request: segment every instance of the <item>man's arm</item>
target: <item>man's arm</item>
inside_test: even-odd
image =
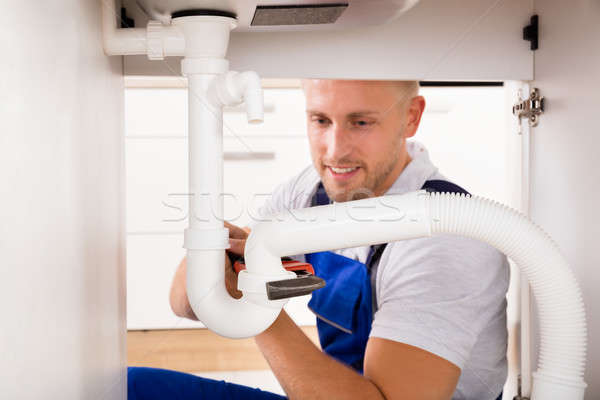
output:
[[[446,400],[451,398],[460,375],[460,369],[448,361],[422,349],[401,343],[379,338],[372,338],[368,341],[365,358],[364,376],[322,352],[311,342],[283,310],[274,324],[262,333],[255,337],[256,342],[288,396],[291,400],[348,399],[375,399]]]
[[[187,296],[186,283],[186,272],[187,268],[186,263],[186,258],[183,258],[176,271],[171,287],[169,299],[172,311],[177,316],[194,320],[198,320],[191,307]]]
[[[386,399],[451,399],[459,379],[461,372],[460,368],[445,359],[419,348],[403,343],[375,337],[371,337],[368,341],[366,351],[364,365],[364,375],[374,383],[381,391]]]
[[[291,400],[348,399],[380,399],[441,400],[450,399],[460,376],[460,369],[448,361],[424,350],[398,342],[377,338],[369,339],[365,353],[364,375],[358,373],[324,353],[313,344],[291,319],[283,309],[276,321],[266,330],[255,338],[256,342],[288,396]],[[185,284],[186,272],[185,258],[179,266],[172,284],[170,299],[171,306],[176,315],[196,320],[188,301]],[[238,254],[243,254],[247,231],[229,225],[231,235],[229,251]],[[237,278],[226,257],[226,285],[230,294],[235,298],[242,294],[237,289]]]

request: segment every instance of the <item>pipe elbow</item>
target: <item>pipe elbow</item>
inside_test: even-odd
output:
[[[264,116],[264,108],[263,95],[260,78],[256,72],[252,71],[246,71],[235,76],[236,82],[242,93],[242,96],[246,104],[248,120],[249,123],[259,123],[263,122]]]
[[[213,287],[205,296],[198,298],[192,286],[188,287],[188,296],[192,310],[198,319],[210,330],[221,336],[236,339],[253,337],[264,331],[275,321],[283,306],[273,307],[251,298],[253,294],[246,294],[238,301],[229,295],[224,286],[219,285]]]
[[[183,55],[185,51],[185,42],[183,34],[179,28],[175,26],[165,26],[158,21],[149,21],[145,28],[119,28],[117,21],[116,7],[114,1],[101,1],[102,15],[102,28],[103,48],[106,55],[147,55],[150,60],[161,60],[167,56]]]
[[[215,79],[214,83],[209,90],[210,97],[214,103],[223,106],[233,106],[245,102],[248,119],[248,123],[259,123],[263,121],[264,117],[264,110],[263,93],[261,85],[260,78],[256,72],[250,71],[240,73],[233,71],[229,71]]]
[[[203,322],[208,329],[222,336],[234,339],[253,337],[267,329],[275,320],[287,301],[283,300],[272,301],[267,299],[264,282],[273,279],[281,279],[284,272],[280,266],[279,274],[275,276],[270,276],[263,273],[255,273],[245,274],[252,285],[240,288],[243,293],[242,299],[235,299],[228,294],[224,281],[224,250],[206,250],[202,251],[188,250],[187,261],[186,291],[191,308],[198,319]],[[262,287],[258,281],[262,280]]]
[[[280,249],[271,245],[275,242],[269,239],[275,237],[277,231],[271,222],[261,223],[254,226],[246,241],[244,256],[248,272],[253,273],[257,273],[263,275],[281,275],[284,271],[281,260],[282,254]]]
[[[146,28],[137,28],[119,29],[117,22],[116,6],[114,1],[102,1],[101,5],[102,31],[103,47],[105,54],[110,56],[115,55],[125,55],[146,54]]]

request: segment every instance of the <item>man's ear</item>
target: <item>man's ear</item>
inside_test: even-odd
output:
[[[405,136],[406,138],[414,136],[419,126],[422,115],[424,111],[426,104],[424,96],[416,96],[411,99],[407,109],[406,121],[407,121]]]

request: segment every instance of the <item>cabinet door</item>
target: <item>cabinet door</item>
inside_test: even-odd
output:
[[[600,399],[600,341],[597,334],[600,330],[600,313],[597,308],[600,303],[600,253],[597,248],[600,235],[600,188],[600,171],[598,161],[600,114],[598,110],[598,90],[600,86],[600,23],[600,5],[598,1],[578,0],[569,2],[549,1],[534,1],[540,22],[540,47],[535,53],[535,80],[529,84],[540,90],[540,94],[546,98],[545,113],[541,115],[538,126],[531,129],[531,164],[529,208],[531,218],[551,236],[567,259],[580,285],[587,312],[588,348],[585,378],[587,385],[585,399]],[[533,301],[531,355],[532,367],[536,369],[540,339],[536,303]],[[527,391],[523,391],[524,397],[531,394]]]

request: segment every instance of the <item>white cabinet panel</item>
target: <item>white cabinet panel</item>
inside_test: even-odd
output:
[[[125,105],[127,116],[125,124],[126,136],[131,137],[175,137],[187,135],[188,109],[188,90],[184,88],[132,88],[125,91]],[[244,104],[231,108],[225,108],[224,113],[223,132],[225,137],[286,135],[303,136],[306,129],[304,96],[300,88],[265,88],[264,93],[264,101],[265,107],[264,122],[260,124],[248,124],[247,117]]]
[[[598,150],[600,146],[600,113],[598,109],[598,90],[600,86],[600,53],[598,45],[600,36],[600,1],[566,1],[535,1],[536,10],[540,15],[540,48],[535,53],[535,80],[531,85],[540,89],[541,95],[546,96],[546,109],[537,127],[531,131],[530,200],[530,216],[537,223],[553,238],[572,267],[581,286],[583,298],[587,309],[588,338],[587,364],[585,380],[588,385],[585,400],[600,399],[600,289],[600,253],[597,248],[600,235],[600,169],[598,163]],[[539,317],[533,313],[532,329],[531,358],[535,365],[541,339],[539,335]],[[534,306],[534,312],[540,309]]]
[[[264,122],[260,124],[248,124],[247,117],[244,104],[233,109],[225,109],[224,114],[224,136],[233,136],[250,135],[255,136],[276,135],[274,136],[287,135],[304,136],[306,131],[305,104],[305,99],[302,90],[298,88],[269,88],[264,90],[264,99],[265,107]]]
[[[255,160],[225,161],[224,172],[224,192],[237,195],[237,201],[233,202],[230,197],[225,200],[225,217],[233,223],[242,226],[247,225],[252,215],[256,215],[253,211],[267,199],[277,185],[289,179],[311,163],[308,146],[308,140],[304,137],[300,138],[264,139],[254,138],[250,140],[245,138],[244,143],[232,138],[224,140],[226,151],[235,152],[245,152],[248,147],[254,152],[274,152],[274,158],[266,160]]]
[[[187,142],[186,138],[176,139],[168,139],[128,138],[126,143],[127,173],[127,229],[129,233],[160,232],[182,232],[187,225]],[[226,154],[244,155],[253,152],[273,154],[273,159],[255,159],[225,160],[224,169],[225,218],[238,225],[244,225],[248,223],[252,214],[248,207],[260,206],[276,185],[288,179],[310,163],[307,138],[302,137],[274,138],[241,138],[225,138],[224,147]]]
[[[185,200],[187,191],[187,140],[179,139],[149,139],[127,138],[126,143],[127,206],[127,231],[139,233],[182,232],[186,225],[187,205]],[[174,208],[179,205],[186,207],[181,210]]]
[[[51,399],[71,400],[92,399],[126,400],[127,394],[125,311],[125,260],[123,170],[123,57],[107,57],[102,50],[101,1],[58,0],[48,2],[2,1],[0,6],[2,56],[0,63],[0,225],[0,316],[0,398],[24,400]]]
[[[420,90],[427,102],[426,111],[418,131],[414,139],[423,143],[429,151],[432,160],[442,173],[472,193],[497,200],[505,203],[509,202],[507,184],[507,157],[508,135],[515,132],[507,133],[507,127],[505,118],[504,87],[425,87]]]
[[[171,310],[169,303],[169,290],[175,271],[181,260],[185,255],[185,251],[182,247],[183,241],[183,234],[176,235],[129,235],[127,246],[127,321],[128,329],[167,329],[193,327],[203,327],[201,323],[177,317]]]

